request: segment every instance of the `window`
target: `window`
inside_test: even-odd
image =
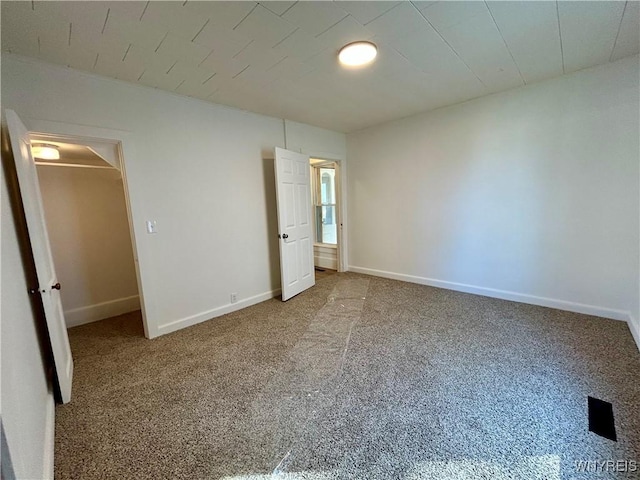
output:
[[[331,167],[314,167],[315,193],[314,197],[316,232],[316,243],[337,244],[337,224],[335,174],[335,168]]]

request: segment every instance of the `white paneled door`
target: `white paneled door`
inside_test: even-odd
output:
[[[7,126],[16,167],[21,197],[32,251],[35,263],[38,283],[38,291],[42,300],[61,398],[63,403],[70,402],[73,371],[73,363],[60,296],[60,288],[55,271],[44,214],[36,167],[33,161],[27,129],[14,111],[6,110]]]
[[[315,277],[313,251],[313,228],[311,203],[309,156],[279,148],[275,148],[275,169],[280,258],[282,293],[283,302],[316,284]]]

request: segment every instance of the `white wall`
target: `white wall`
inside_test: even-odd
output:
[[[33,479],[52,478],[53,458],[53,439],[54,401],[46,373],[44,355],[39,345],[38,328],[29,298],[27,281],[22,263],[13,214],[9,200],[6,178],[0,167],[1,259],[0,309],[1,389],[2,422],[5,430],[8,447],[16,478]]]
[[[639,196],[639,69],[637,56],[559,78],[390,123],[348,135],[350,269],[483,294],[624,319],[633,314],[638,322]]]
[[[286,148],[290,150],[307,154],[322,159],[345,160],[347,151],[346,140],[346,136],[336,132],[288,120],[284,120],[284,127],[286,130]]]
[[[51,246],[58,279],[63,286],[60,292],[67,326],[79,325],[139,309],[139,302],[135,269],[122,180],[119,172],[115,169],[98,169],[39,166],[37,168]]]
[[[284,146],[284,120],[240,111],[156,90],[107,79],[14,56],[2,54],[2,107],[14,109],[29,128],[43,120],[121,130],[128,134],[124,161],[141,274],[141,283],[150,337],[156,336],[268,298],[278,293],[280,279],[273,165],[273,147]],[[341,143],[344,156],[344,135],[296,123],[288,133],[298,149],[334,152]],[[145,234],[146,219],[157,220],[158,234]],[[238,304],[230,304],[231,292],[238,293]]]

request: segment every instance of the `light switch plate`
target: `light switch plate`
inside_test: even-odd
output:
[[[149,234],[153,234],[157,233],[157,222],[154,220],[147,220],[146,223],[147,233]]]

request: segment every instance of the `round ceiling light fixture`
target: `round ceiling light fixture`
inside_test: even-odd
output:
[[[371,42],[365,41],[358,41],[346,45],[340,49],[338,56],[340,63],[345,66],[352,67],[362,66],[370,63],[377,57],[377,46]]]
[[[48,144],[33,144],[31,148],[33,157],[46,160],[60,160],[60,154],[57,146]]]

